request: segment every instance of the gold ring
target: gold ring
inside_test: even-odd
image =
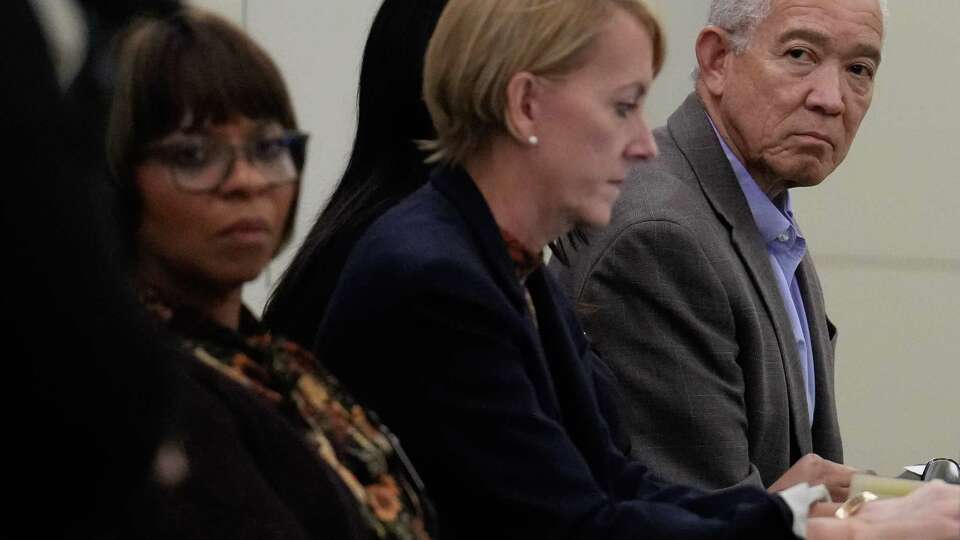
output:
[[[839,507],[835,513],[835,516],[840,519],[845,519],[850,517],[857,513],[866,503],[880,498],[877,495],[869,491],[863,491],[849,498]]]

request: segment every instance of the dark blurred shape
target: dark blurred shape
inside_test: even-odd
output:
[[[113,67],[114,45],[119,34],[133,21],[140,17],[161,16],[173,13],[181,6],[178,0],[125,0],[119,1],[79,0],[75,3],[82,8],[88,30],[88,55],[81,71],[64,95],[64,106],[72,117],[66,123],[63,134],[71,151],[88,164],[87,175],[93,179],[86,187],[95,190],[93,197],[98,203],[97,213],[110,220],[108,226],[99,233],[105,235],[113,264],[120,264],[120,226],[114,213],[117,207],[112,201],[118,194],[115,181],[111,180],[106,155],[106,136],[110,105],[114,87]]]
[[[2,151],[6,180],[0,205],[0,222],[7,246],[2,273],[5,286],[0,298],[0,328],[8,369],[7,414],[11,416],[5,440],[10,453],[6,464],[14,482],[7,488],[14,501],[12,531],[25,526],[38,538],[68,531],[81,536],[102,536],[104,527],[122,527],[122,517],[113,514],[146,476],[170,414],[165,343],[152,335],[115,263],[106,199],[103,139],[108,81],[100,61],[115,29],[147,2],[80,3],[89,36],[87,62],[68,88],[60,88],[45,34],[29,1],[7,1],[0,23],[0,81],[7,139]],[[174,4],[152,2],[151,10]]]

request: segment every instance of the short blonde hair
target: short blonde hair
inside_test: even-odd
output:
[[[423,95],[437,133],[437,139],[422,142],[422,147],[430,152],[429,163],[461,164],[465,158],[479,150],[492,134],[511,130],[506,117],[506,88],[514,74],[524,71],[543,76],[562,75],[579,67],[584,52],[590,47],[615,8],[620,8],[636,18],[651,36],[654,74],[658,73],[664,61],[665,49],[663,34],[659,21],[643,0],[450,0],[442,14],[428,47],[425,60]]]

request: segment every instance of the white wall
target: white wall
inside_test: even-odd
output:
[[[187,0],[187,3],[204,8],[212,10],[228,18],[238,25],[245,26],[245,14],[246,0]]]
[[[902,465],[934,457],[960,457],[960,428],[939,419],[946,413],[960,414],[960,355],[955,344],[960,306],[960,217],[960,175],[953,161],[960,114],[953,102],[960,79],[960,55],[956,54],[955,20],[960,19],[960,0],[889,0],[892,16],[874,103],[848,159],[822,186],[796,193],[795,210],[817,261],[826,292],[829,312],[840,328],[838,380],[839,404],[848,462],[894,476]],[[355,95],[362,45],[379,0],[195,0],[240,22],[271,52],[288,79],[302,125],[312,136],[295,245],[300,241],[345,165],[354,130]],[[668,34],[668,62],[653,90],[648,113],[652,124],[660,125],[689,92],[693,39],[706,17],[707,0],[651,0],[662,15]],[[277,279],[290,253],[283,255],[266,276],[246,289],[245,297],[256,308],[262,306],[272,279]]]
[[[839,405],[850,462],[874,465],[885,472],[913,460],[930,457],[960,457],[960,421],[943,422],[945,412],[960,416],[960,354],[956,345],[960,318],[960,228],[960,174],[956,165],[957,124],[960,118],[956,105],[960,58],[953,50],[958,43],[954,21],[960,19],[960,3],[956,0],[892,0],[888,37],[873,105],[847,161],[822,187],[798,193],[797,203],[803,210],[804,229],[811,240],[823,279],[829,307],[840,328]]]

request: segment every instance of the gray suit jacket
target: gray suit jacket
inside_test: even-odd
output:
[[[579,307],[585,330],[617,374],[633,454],[664,479],[714,490],[747,483],[768,486],[801,456],[812,451],[834,461],[842,461],[842,449],[834,398],[834,354],[836,330],[826,317],[821,288],[811,259],[805,256],[797,272],[809,323],[815,364],[816,400],[812,430],[808,417],[801,365],[790,324],[766,250],[747,203],[698,97],[692,93],[662,128],[654,130],[661,157],[641,167],[626,184],[609,227],[587,235],[589,243],[572,251],[569,269],[555,260],[550,264]]]

